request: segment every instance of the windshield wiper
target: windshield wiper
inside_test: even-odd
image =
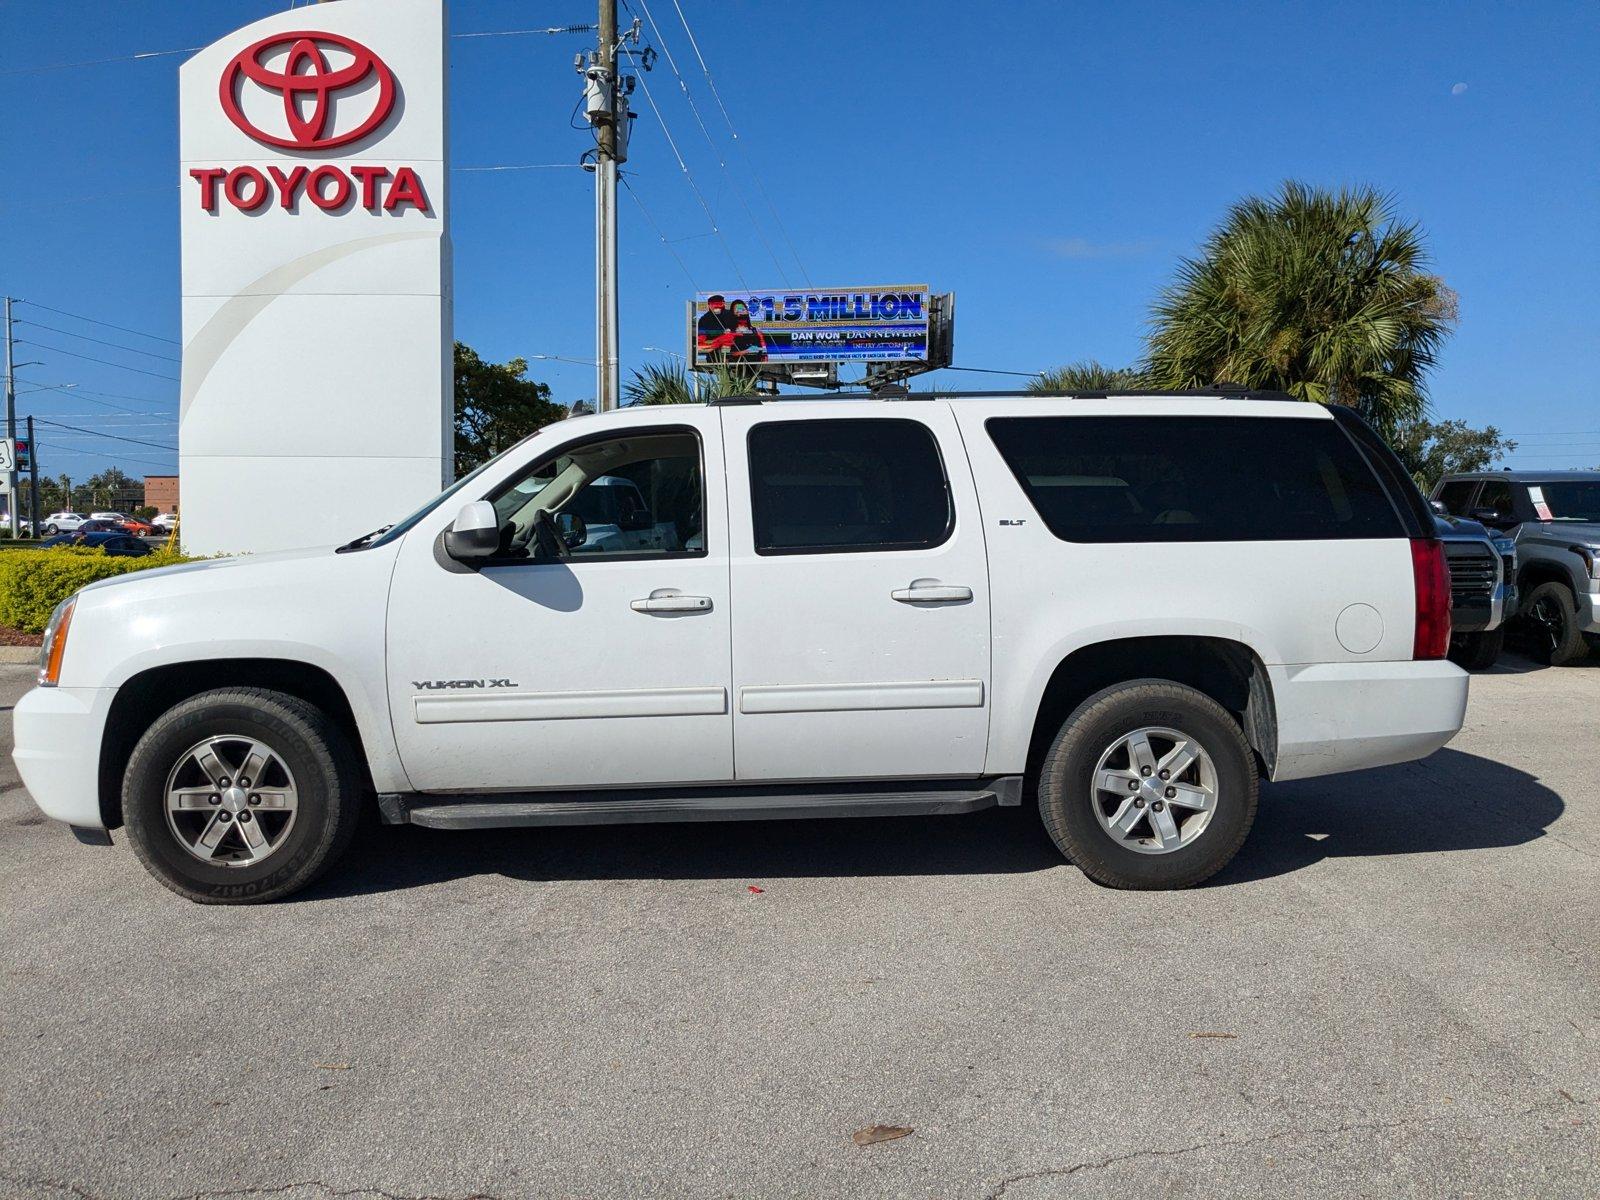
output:
[[[362,549],[395,526],[391,523],[362,535],[351,541],[336,548],[336,553],[343,553]]]

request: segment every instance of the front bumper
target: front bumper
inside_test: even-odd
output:
[[[1340,663],[1268,667],[1278,723],[1278,749],[1272,779],[1283,781],[1381,766],[1423,758],[1444,746],[1460,730],[1466,711],[1469,676],[1452,663],[1443,660],[1418,662]]]
[[[18,703],[14,712],[14,759],[21,778],[38,807],[49,816],[83,829],[105,829],[99,801],[99,766],[101,739],[116,689],[56,687],[31,689]]]

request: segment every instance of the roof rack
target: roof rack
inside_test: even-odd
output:
[[[836,391],[819,394],[745,395],[722,397],[706,402],[711,405],[747,405],[786,400],[857,399],[897,402],[909,400],[1009,398],[1018,397],[1092,399],[1138,398],[1142,399],[1189,398],[1238,399],[1260,401],[1295,401],[1294,397],[1280,390],[1243,388],[1233,385],[1223,385],[1218,387],[1189,389],[1134,389],[1099,391],[1049,390],[941,390],[892,392]]]

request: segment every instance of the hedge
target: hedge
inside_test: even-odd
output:
[[[93,548],[64,546],[44,550],[19,548],[0,550],[0,624],[31,633],[42,633],[54,608],[74,592],[94,581],[132,572],[191,561],[188,557],[165,549],[142,557],[112,556]]]

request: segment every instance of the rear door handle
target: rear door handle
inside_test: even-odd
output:
[[[891,598],[901,603],[951,603],[970,602],[973,598],[973,593],[970,587],[958,585],[946,585],[914,581],[910,587],[891,591]]]
[[[633,611],[644,613],[687,613],[709,611],[714,607],[711,597],[698,595],[685,595],[674,589],[657,589],[647,598],[633,600],[630,605]]]

